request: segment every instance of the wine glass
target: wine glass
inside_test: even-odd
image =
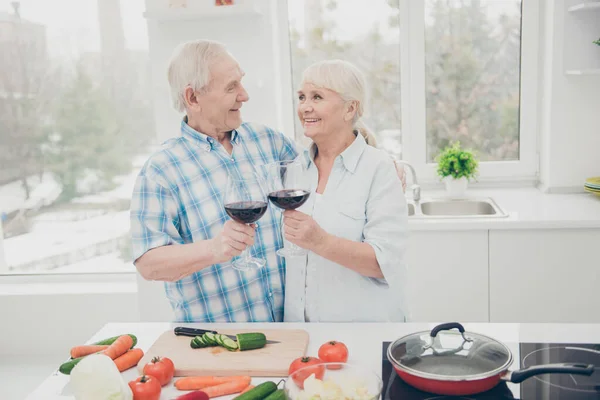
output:
[[[257,173],[249,173],[247,174],[230,174],[228,178],[225,196],[225,211],[234,221],[249,225],[254,223],[260,219],[266,212],[268,204],[264,188],[265,182]],[[261,268],[265,265],[265,260],[261,258],[252,257],[250,253],[250,247],[247,247],[236,261],[232,263],[233,268],[242,271]]]
[[[268,171],[268,182],[269,192],[268,197],[272,204],[283,210],[289,210],[296,209],[304,204],[310,196],[310,189],[305,169],[301,162],[297,161],[282,161],[270,164]],[[290,247],[277,250],[277,254],[283,257],[302,256],[307,255],[307,251],[290,242]],[[282,224],[282,232],[284,228]]]

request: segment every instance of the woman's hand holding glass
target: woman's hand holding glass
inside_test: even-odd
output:
[[[327,234],[311,216],[295,210],[288,210],[283,213],[284,217],[283,221],[284,225],[285,239],[294,244],[302,248],[318,253],[319,246],[325,246],[326,244]]]
[[[269,164],[267,173],[268,177],[269,194],[268,197],[272,204],[283,210],[295,210],[304,204],[310,196],[310,186],[307,178],[305,169],[301,162],[297,161],[285,161]],[[304,256],[308,252],[292,243],[290,248],[283,248],[278,250],[277,254],[283,257],[298,256]]]

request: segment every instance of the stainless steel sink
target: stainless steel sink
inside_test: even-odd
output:
[[[424,218],[428,219],[443,218],[500,218],[509,216],[506,212],[500,208],[494,200],[486,197],[486,198],[451,199],[445,198],[425,198],[416,202],[409,202],[409,217],[414,218]]]

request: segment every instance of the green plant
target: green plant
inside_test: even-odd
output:
[[[600,37],[599,39],[593,42],[594,43],[599,46],[600,46]]]
[[[440,153],[436,159],[438,163],[437,173],[442,178],[450,176],[456,179],[464,177],[468,179],[475,178],[478,171],[478,161],[472,151],[462,149],[459,142],[455,142],[455,143],[447,147]]]

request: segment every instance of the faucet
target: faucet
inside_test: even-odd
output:
[[[413,196],[413,201],[417,202],[420,201],[421,195],[421,188],[418,183],[416,172],[413,166],[407,162],[403,160],[395,160],[395,163],[400,164],[406,166],[410,169],[413,183],[411,187]]]

